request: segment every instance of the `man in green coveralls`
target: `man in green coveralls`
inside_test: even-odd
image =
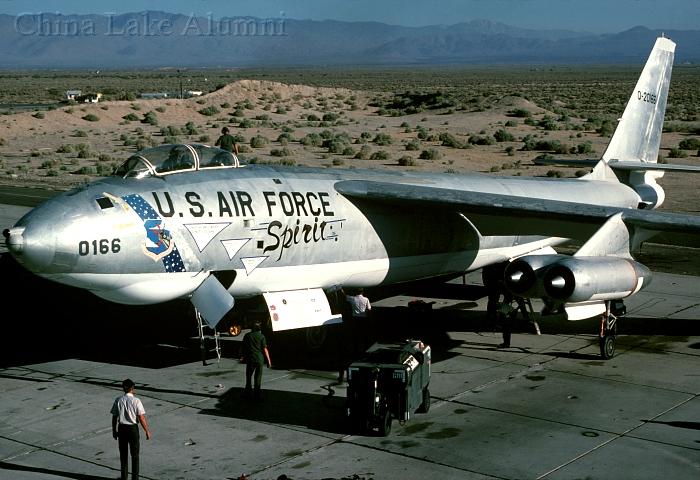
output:
[[[236,154],[237,155],[239,154],[238,147],[234,137],[231,134],[230,136],[228,127],[222,127],[222,134],[216,141],[215,146],[218,146],[223,149]]]
[[[261,322],[255,322],[251,331],[246,334],[243,339],[243,360],[246,364],[246,383],[243,398],[251,398],[251,379],[254,379],[254,385],[253,396],[255,400],[262,400],[261,394],[262,372],[263,364],[266,359],[269,368],[271,368],[271,361],[264,334],[261,331]]]

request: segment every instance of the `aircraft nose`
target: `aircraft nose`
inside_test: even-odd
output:
[[[43,271],[52,264],[55,254],[55,238],[51,231],[49,224],[41,221],[37,221],[41,215],[32,215],[31,221],[22,223],[4,231],[5,243],[8,250],[18,262],[31,271],[38,272]]]
[[[24,239],[23,234],[26,227],[15,227],[3,230],[3,235],[5,239],[5,243],[8,250],[15,256],[21,254],[24,244]]]

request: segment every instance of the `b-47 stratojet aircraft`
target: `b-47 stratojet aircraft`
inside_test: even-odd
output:
[[[187,297],[212,328],[233,307],[235,298],[264,295],[273,331],[319,326],[340,321],[331,311],[326,293],[339,287],[368,287],[433,278],[446,279],[496,265],[505,265],[504,284],[515,296],[544,299],[547,311],[562,313],[570,320],[601,316],[600,349],[606,359],[614,354],[616,326],[610,303],[632,295],[650,283],[650,271],[632,258],[631,251],[660,233],[685,243],[700,234],[700,217],[651,211],[664,201],[664,192],[657,182],[666,170],[696,169],[657,163],[675,47],[671,39],[658,38],[604,155],[591,164],[590,173],[578,179],[559,179],[304,168],[242,164],[229,152],[199,144],[163,145],[135,153],[114,174],[48,200],[4,232],[7,248],[21,264],[41,277],[88,290],[105,299],[126,304],[151,304]],[[558,255],[553,247],[577,238],[583,246],[573,255]]]

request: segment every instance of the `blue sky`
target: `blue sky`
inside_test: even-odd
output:
[[[47,12],[116,14],[149,9],[214,17],[244,15],[264,17],[323,20],[330,19],[353,21],[371,20],[398,25],[413,26],[456,23],[479,19],[486,19],[524,28],[549,29],[565,29],[598,33],[617,32],[639,25],[662,29],[700,29],[700,0],[428,0],[153,0],[149,1],[139,0],[93,0],[89,2],[74,0],[53,1],[47,0],[0,0],[0,13],[14,14]]]

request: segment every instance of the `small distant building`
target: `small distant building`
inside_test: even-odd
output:
[[[77,97],[82,95],[82,91],[80,90],[69,90],[67,91],[66,92],[66,100],[71,101],[75,101]]]
[[[203,95],[203,91],[188,90],[184,92],[185,99],[186,98],[187,98],[199,96]]]
[[[89,93],[91,94],[80,95],[75,97],[75,101],[79,103],[98,103],[102,97],[102,93]]]
[[[152,92],[148,93],[141,93],[141,98],[144,99],[162,99],[169,98],[169,94],[166,92]]]

